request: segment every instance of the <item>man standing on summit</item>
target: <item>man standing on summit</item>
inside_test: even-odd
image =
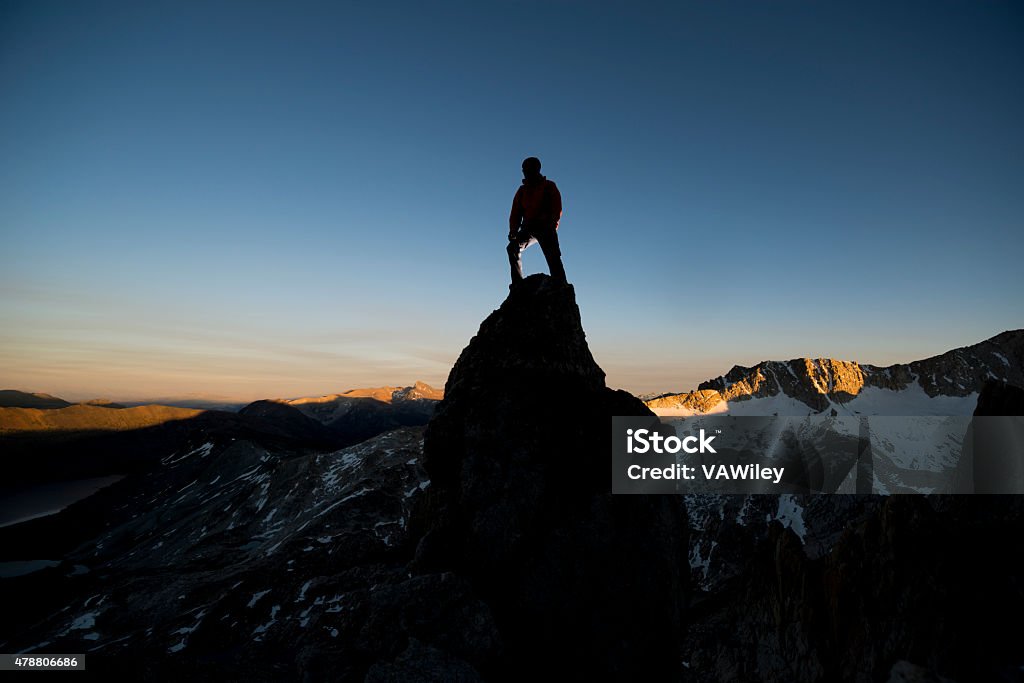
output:
[[[540,173],[541,163],[537,157],[529,157],[522,162],[523,180],[514,197],[509,222],[509,243],[507,248],[511,269],[512,287],[523,280],[521,253],[536,241],[540,244],[552,278],[565,283],[566,277],[561,260],[557,231],[562,211],[561,197],[556,184]]]

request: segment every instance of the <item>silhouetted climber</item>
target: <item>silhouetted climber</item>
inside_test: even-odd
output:
[[[546,259],[551,277],[565,283],[566,277],[561,259],[557,230],[562,210],[561,196],[556,184],[540,173],[541,161],[535,157],[529,157],[521,163],[524,178],[514,197],[509,222],[509,243],[507,248],[511,269],[512,286],[523,280],[521,253],[535,242],[539,243]]]

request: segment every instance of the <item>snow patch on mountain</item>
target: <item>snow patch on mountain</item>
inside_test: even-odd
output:
[[[847,403],[834,406],[840,414],[856,415],[924,416],[972,415],[977,404],[978,392],[972,392],[965,396],[929,396],[920,385],[915,383],[904,389],[896,391],[877,387],[865,387],[857,396]]]
[[[785,528],[790,528],[798,535],[801,541],[804,541],[807,531],[804,520],[804,508],[796,501],[796,497],[791,494],[783,494],[779,496],[778,509],[774,519],[781,522]]]

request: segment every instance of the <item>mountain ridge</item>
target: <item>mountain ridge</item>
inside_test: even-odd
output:
[[[0,407],[0,434],[11,433],[53,431],[118,431],[138,429],[176,420],[188,419],[201,414],[201,410],[158,405],[147,405],[128,408],[82,403],[59,408]]]
[[[1024,329],[1006,331],[973,345],[956,348],[939,355],[907,363],[879,366],[829,358],[797,358],[784,361],[765,360],[750,367],[735,365],[727,373],[701,383],[695,391],[657,396],[644,401],[648,407],[663,415],[675,410],[678,414],[724,412],[729,403],[783,395],[796,400],[818,413],[848,405],[868,388],[903,392],[919,387],[928,398],[947,397],[968,398],[980,391],[986,380],[993,379],[1024,386]]]
[[[47,393],[33,393],[16,390],[0,390],[0,433],[59,431],[116,431],[142,428],[173,420],[192,418],[204,411],[250,413],[261,412],[253,407],[269,403],[292,406],[314,420],[328,425],[359,402],[376,402],[388,405],[384,412],[400,414],[397,425],[425,424],[424,416],[428,417],[432,410],[432,404],[443,397],[443,392],[417,380],[412,386],[351,389],[343,393],[324,396],[289,399],[262,399],[239,406],[238,411],[220,411],[206,407],[195,407],[154,402],[127,405],[104,399],[70,402]],[[334,404],[325,411],[336,414],[334,420],[322,419],[327,405]]]
[[[372,398],[385,403],[390,403],[398,401],[422,399],[439,400],[443,399],[443,390],[438,390],[426,383],[418,380],[413,385],[404,387],[398,386],[384,386],[380,387],[351,389],[341,393],[325,395],[318,397],[304,397],[288,399],[275,399],[293,405],[301,405],[315,403],[324,403],[346,398]]]
[[[340,398],[374,398],[386,403],[398,400],[426,399],[439,400],[443,397],[443,392],[417,379],[412,385],[400,385],[349,389],[343,392],[318,396],[308,396],[288,398],[263,398],[250,401],[232,401],[224,399],[163,397],[140,400],[114,400],[100,397],[84,400],[70,401],[45,392],[33,392],[16,389],[0,389],[0,408],[60,409],[78,405],[89,405],[120,409],[128,407],[160,406],[201,410],[222,410],[233,412],[253,403],[267,400],[295,404],[325,402]]]

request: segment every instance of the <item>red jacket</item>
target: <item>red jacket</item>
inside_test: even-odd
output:
[[[515,194],[509,219],[510,233],[516,232],[521,224],[528,229],[532,226],[550,226],[557,230],[562,211],[562,206],[560,193],[555,183],[541,174],[536,182],[528,182],[525,178]]]

